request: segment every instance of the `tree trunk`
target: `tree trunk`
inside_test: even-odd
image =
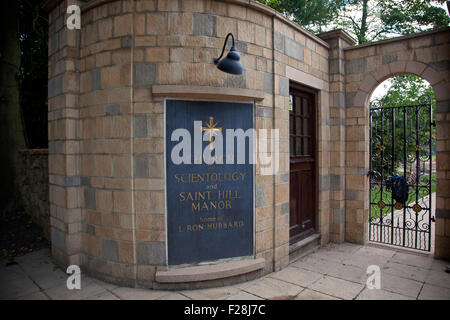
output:
[[[361,44],[367,42],[366,36],[367,36],[367,25],[368,5],[368,0],[363,0],[362,15],[361,23],[361,27],[360,32],[358,36],[358,44]]]
[[[17,203],[17,162],[18,158],[17,153],[18,149],[25,147],[24,136],[22,126],[19,92],[18,74],[20,65],[20,57],[19,34],[18,30],[19,22],[18,15],[19,13],[17,1],[1,1],[0,4],[2,36],[0,42],[0,50],[1,54],[0,59],[0,163],[1,167],[0,174],[0,212],[13,208]]]

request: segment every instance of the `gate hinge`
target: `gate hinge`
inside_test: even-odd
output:
[[[433,215],[431,218],[432,223],[433,222],[435,222],[435,217]]]
[[[436,127],[436,121],[431,121],[431,125],[434,127]]]

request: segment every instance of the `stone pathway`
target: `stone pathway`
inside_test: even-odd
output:
[[[233,300],[290,299],[300,300],[311,299],[355,299],[359,300],[374,299],[441,299],[450,300],[450,274],[444,271],[449,263],[441,260],[435,260],[430,256],[418,255],[393,249],[345,243],[341,244],[330,244],[311,254],[291,263],[287,268],[256,280],[232,286],[208,289],[175,291],[164,291],[122,287],[110,284],[82,275],[81,290],[68,290],[66,286],[67,274],[52,263],[49,250],[37,251],[16,259],[17,264],[6,267],[4,260],[0,260],[0,299],[66,299],[117,300],[121,299],[164,300],[194,299],[203,300],[229,299]],[[381,289],[366,289],[367,274],[366,270],[369,265],[378,265],[381,270]]]

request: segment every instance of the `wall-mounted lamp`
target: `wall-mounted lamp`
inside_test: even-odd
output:
[[[220,57],[214,59],[214,64],[217,65],[218,69],[224,72],[232,74],[240,75],[243,71],[243,67],[240,61],[240,56],[235,46],[235,42],[233,34],[229,33],[226,37],[224,45]],[[232,40],[232,46],[229,52],[226,57],[219,62],[223,55],[228,39],[231,34]]]

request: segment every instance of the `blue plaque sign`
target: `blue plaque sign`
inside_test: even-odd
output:
[[[254,183],[253,152],[253,103],[210,102],[166,100],[166,176],[168,261],[169,265],[187,264],[233,257],[253,255],[253,216],[254,200],[253,187]]]

